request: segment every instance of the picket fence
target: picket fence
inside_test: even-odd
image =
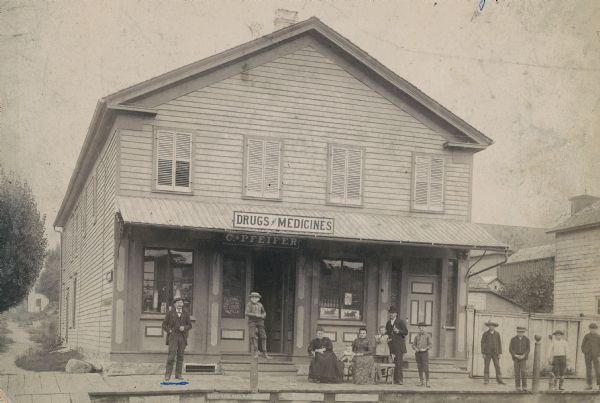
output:
[[[467,309],[467,350],[470,376],[483,376],[483,360],[480,343],[483,332],[487,330],[485,324],[489,319],[499,324],[497,330],[501,336],[503,352],[500,363],[503,376],[509,378],[514,375],[513,362],[508,350],[510,341],[516,334],[516,326],[522,326],[527,328],[527,336],[531,342],[531,351],[527,363],[528,372],[532,374],[535,340],[533,336],[537,335],[541,336],[541,369],[550,369],[548,353],[548,347],[554,330],[563,330],[568,344],[568,353],[567,362],[568,374],[580,377],[585,376],[585,362],[580,348],[583,337],[588,331],[588,327],[591,322],[600,323],[600,316],[574,316],[531,313],[515,313],[480,311]],[[495,373],[492,364],[490,364],[490,377],[493,379]]]

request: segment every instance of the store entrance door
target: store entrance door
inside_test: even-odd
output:
[[[282,251],[270,251],[257,252],[253,260],[253,273],[252,290],[261,293],[261,301],[267,313],[265,321],[265,327],[267,335],[267,348],[269,353],[292,354],[293,348],[294,299],[295,281],[295,270],[293,253]]]
[[[410,275],[408,279],[409,292],[408,319],[408,325],[409,336],[408,340],[411,344],[418,331],[418,323],[423,322],[426,324],[425,331],[431,334],[433,345],[430,351],[430,357],[436,357],[438,353],[437,343],[438,339],[439,313],[439,280],[438,276],[424,276]]]

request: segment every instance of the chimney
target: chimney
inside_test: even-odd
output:
[[[284,9],[277,9],[275,13],[274,25],[275,31],[294,24],[297,22],[298,12]]]
[[[588,195],[580,195],[569,198],[569,200],[571,203],[571,217],[578,212],[592,204],[600,199],[599,197]]]

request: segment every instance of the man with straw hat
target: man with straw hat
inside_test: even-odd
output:
[[[526,328],[521,326],[517,326],[516,330],[518,334],[512,338],[510,342],[509,351],[513,359],[515,379],[516,390],[527,392],[526,364],[530,348],[530,340],[525,336]]]
[[[499,384],[504,384],[499,363],[502,352],[502,348],[500,334],[496,330],[499,324],[490,320],[484,324],[488,327],[488,330],[483,333],[481,341],[481,350],[484,360],[484,384],[489,384],[489,367],[490,361],[492,361],[495,369],[496,379]]]

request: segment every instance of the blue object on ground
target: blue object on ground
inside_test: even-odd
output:
[[[163,381],[159,384],[164,385],[187,385],[190,383],[187,381]]]

